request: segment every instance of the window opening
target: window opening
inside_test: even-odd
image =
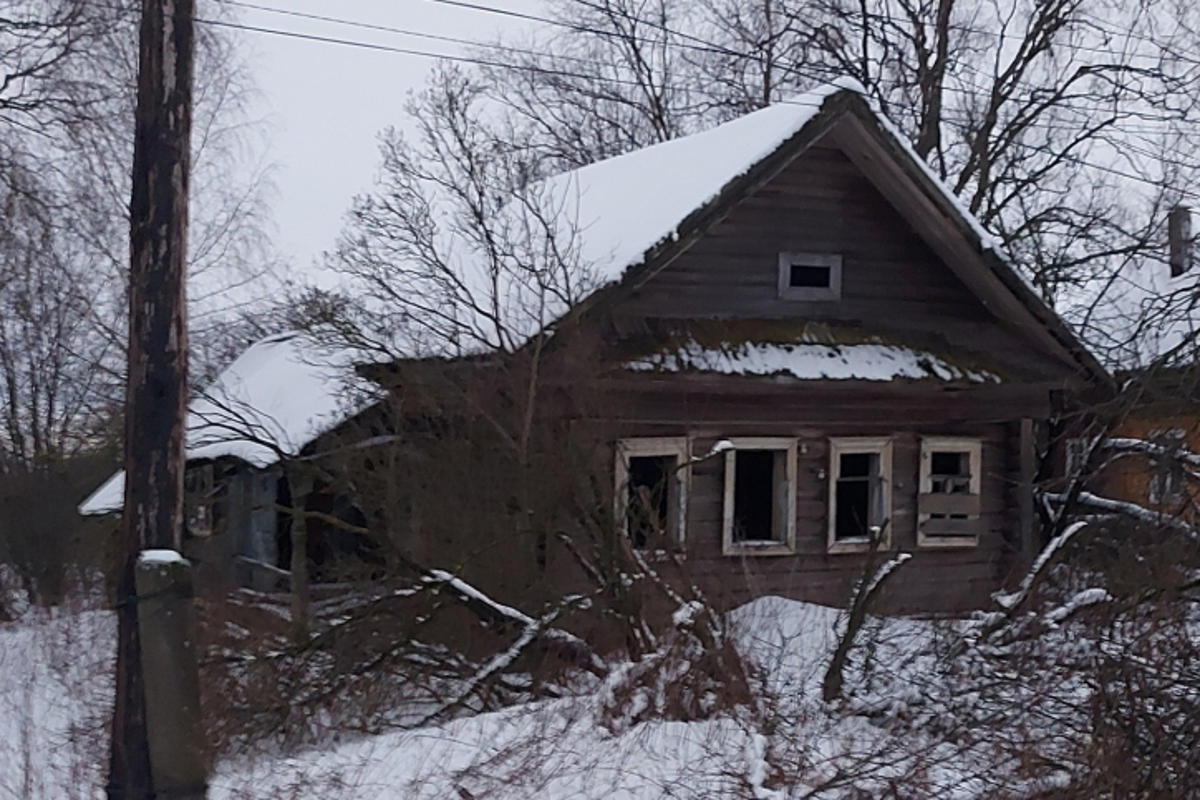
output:
[[[890,547],[890,532],[887,524],[891,515],[890,483],[891,463],[891,440],[883,437],[830,439],[829,542],[830,551],[860,551],[869,547],[873,537],[881,537],[880,547]]]
[[[779,539],[779,515],[776,502],[777,486],[777,474],[776,463],[779,453],[766,450],[744,450],[735,452],[736,462],[734,497],[734,542],[775,541]]]
[[[813,301],[826,301],[839,299],[841,294],[842,276],[842,256],[837,254],[783,252],[778,255],[778,296],[786,300]]]
[[[640,549],[657,549],[669,543],[681,545],[684,540],[689,448],[686,437],[623,439],[617,443],[616,484],[616,516],[634,547]]]
[[[795,475],[796,443],[793,439],[752,438],[730,440],[734,447],[725,453],[724,549],[726,553],[783,554],[793,552],[795,532]]]
[[[667,455],[653,456],[633,456],[629,458],[626,506],[627,512],[626,522],[631,540],[636,548],[645,548],[650,541],[669,532],[671,488],[676,467],[676,457]]]
[[[792,264],[790,268],[790,276],[789,285],[793,288],[829,288],[831,281],[831,268],[827,266],[812,266],[800,264]]]
[[[879,526],[882,522],[881,484],[878,453],[844,453],[839,455],[839,468],[836,489],[835,526],[835,538],[839,540],[869,540],[873,526]]]
[[[930,457],[931,470],[930,481],[930,491],[934,494],[957,495],[969,495],[971,481],[970,454],[966,452],[932,451]],[[967,519],[967,513],[931,513],[931,518]]]

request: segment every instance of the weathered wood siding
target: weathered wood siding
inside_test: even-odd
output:
[[[880,609],[890,613],[945,612],[983,607],[1014,570],[1019,543],[1016,495],[1019,475],[1019,421],[949,421],[938,413],[932,400],[917,404],[898,392],[889,408],[876,404],[876,419],[859,407],[829,403],[806,419],[792,414],[777,398],[784,393],[806,394],[806,387],[772,387],[753,402],[743,397],[741,408],[722,419],[713,406],[721,393],[696,395],[688,377],[679,376],[678,398],[695,400],[692,421],[672,420],[673,407],[648,394],[639,402],[628,396],[617,404],[629,417],[612,421],[617,438],[644,436],[689,436],[694,456],[704,456],[718,439],[733,436],[789,437],[797,440],[796,553],[781,556],[727,555],[722,554],[724,458],[703,460],[691,467],[685,570],[724,604],[738,604],[758,595],[775,594],[828,605],[845,605],[855,582],[863,575],[865,555],[828,552],[829,437],[887,436],[893,443],[891,547],[880,560],[903,550],[915,556],[893,579]],[[917,511],[920,441],[922,436],[959,436],[979,439],[983,442],[981,500],[984,529],[976,546],[936,549],[917,546]],[[979,404],[976,420],[988,418],[988,404]]]
[[[635,333],[644,319],[730,318],[791,319],[860,325],[867,330],[916,336],[983,353],[1025,370],[1051,377],[1065,376],[1064,367],[1037,352],[1026,338],[1000,324],[840,150],[830,146],[815,146],[799,157],[771,182],[736,207],[688,250],[620,303],[611,316],[618,333]],[[811,302],[779,299],[777,285],[779,252],[835,253],[843,256],[842,300]]]

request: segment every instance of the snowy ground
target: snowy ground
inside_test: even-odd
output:
[[[617,800],[670,797],[707,798],[780,798],[829,787],[829,797],[846,788],[838,777],[853,770],[883,778],[906,766],[877,764],[879,754],[888,749],[887,734],[853,714],[832,718],[819,700],[821,677],[835,642],[839,614],[832,609],[766,597],[734,612],[732,621],[738,639],[765,677],[763,708],[703,722],[650,721],[613,733],[602,723],[604,690],[581,697],[542,702],[459,720],[439,726],[348,741],[286,759],[249,757],[221,764],[213,782],[213,800],[315,796],[340,799],[459,798],[567,798]],[[872,650],[881,664],[907,665],[929,646],[936,629],[928,623],[906,620],[871,623]],[[789,774],[789,795],[772,790],[782,771]],[[870,670],[887,672],[881,665],[863,671],[861,663],[854,672],[858,686]],[[958,772],[942,775],[942,782],[961,782]],[[895,674],[880,680],[892,692]]]
[[[111,664],[116,640],[115,616],[108,612],[53,609],[27,611],[19,623],[0,626],[0,800],[68,800],[103,797],[112,696]]]
[[[935,655],[949,626],[908,619],[870,620],[846,678],[854,701],[831,708],[820,700],[821,680],[840,625],[838,611],[776,598],[763,598],[733,612],[730,622],[741,650],[761,671],[758,705],[702,722],[650,721],[613,731],[604,724],[604,688],[576,697],[538,702],[419,729],[366,737],[346,736],[318,749],[281,756],[269,747],[221,761],[212,779],[211,800],[319,797],[334,800],[532,798],[618,800],[661,797],[724,798],[847,797],[864,788],[877,797],[899,778],[909,787],[917,774],[931,797],[975,797],[983,787],[972,773],[988,760],[977,751],[949,750],[914,733],[912,724],[890,726],[889,720],[938,713],[935,701],[945,688],[921,684],[937,673]],[[21,622],[0,627],[0,798],[101,798],[106,758],[106,726],[111,700],[111,656],[116,626],[109,612],[30,613]]]

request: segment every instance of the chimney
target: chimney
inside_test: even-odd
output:
[[[1190,208],[1186,206],[1175,206],[1170,212],[1168,221],[1169,235],[1169,258],[1171,277],[1178,277],[1189,270],[1192,264],[1192,256],[1191,252],[1193,240]]]

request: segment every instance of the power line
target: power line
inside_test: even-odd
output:
[[[271,28],[221,20],[197,19],[203,24],[295,39],[412,56],[437,59],[505,70],[592,81],[597,79],[595,75],[526,63],[515,63],[478,56],[434,52],[410,47],[400,47],[345,38]],[[505,47],[454,37],[449,37],[325,15],[310,14],[260,5],[239,0],[219,0],[229,5],[323,22],[403,35],[410,35],[485,49],[489,48],[532,57],[540,55],[526,48]],[[591,29],[568,25],[535,15],[501,9],[463,0],[429,0],[437,3],[483,12],[498,13],[531,21],[565,26],[576,32],[590,33]],[[1101,165],[1085,162],[1078,156],[1063,155],[1072,162],[1140,182],[1157,185],[1154,180]],[[1054,130],[1078,130],[1074,125],[1034,120],[1029,126]],[[827,81],[829,76],[804,71],[797,65],[787,70],[796,76],[810,80]],[[643,88],[637,81],[610,76],[602,79],[606,82],[636,88]],[[785,104],[815,107],[821,103],[791,99],[780,101]],[[970,120],[946,113],[945,120],[959,124],[967,124]],[[746,54],[711,46],[706,50],[729,53],[745,59]],[[1165,135],[1172,132],[1157,128],[1140,130],[1145,134]],[[974,96],[970,91],[947,86],[948,91],[965,96]],[[580,58],[566,58],[591,66],[600,66],[596,62]],[[1107,113],[1110,109],[1080,109],[1081,113],[1101,111]],[[664,26],[652,25],[666,33],[677,33]],[[620,36],[609,30],[603,35]],[[1122,129],[1130,133],[1137,133],[1131,129]],[[677,46],[688,47],[676,41]]]
[[[384,51],[420,57],[438,58],[496,68],[592,80],[596,76],[528,63],[501,62],[477,56],[465,56],[371,43],[337,37],[288,31],[223,21],[204,21],[209,24],[236,27],[257,32]],[[350,27],[422,38],[472,47],[535,57],[540,55],[526,48],[508,46],[319,14],[300,12],[236,0],[218,0],[226,5]],[[566,28],[574,32],[591,33],[608,37],[621,37],[618,33],[563,22],[537,15],[513,11],[462,0],[428,0],[437,3],[482,12],[497,13],[522,19]],[[710,42],[703,47],[676,42],[672,46],[749,58],[747,54],[720,47]],[[829,76],[806,70],[794,64],[781,67],[792,76],[814,81],[825,81]],[[945,87],[945,91],[967,97],[986,94],[988,89],[968,84],[972,91],[951,86]],[[554,58],[599,68],[607,66],[591,59],[555,53]],[[1075,130],[1071,124],[1035,120],[1031,125],[1051,129]],[[706,40],[679,32],[658,23],[648,23],[657,30],[701,42]],[[1126,132],[1148,134],[1168,134],[1166,130],[1141,128],[1136,130],[1125,127]],[[1071,109],[1092,113],[1109,113],[1112,109],[1076,106]],[[641,86],[637,82],[610,77],[603,80],[629,86]],[[582,0],[576,1],[595,9],[595,4]],[[968,69],[976,74],[986,76],[977,69]],[[1145,117],[1141,112],[1133,116]]]
[[[482,57],[433,52],[415,48],[401,47],[338,37],[284,30],[228,21],[197,18],[196,23],[216,27],[326,44],[448,61],[509,70],[576,78],[588,80],[596,77],[559,69],[551,69],[529,64],[515,64],[487,59]],[[610,77],[605,81],[637,87],[636,82]]]

